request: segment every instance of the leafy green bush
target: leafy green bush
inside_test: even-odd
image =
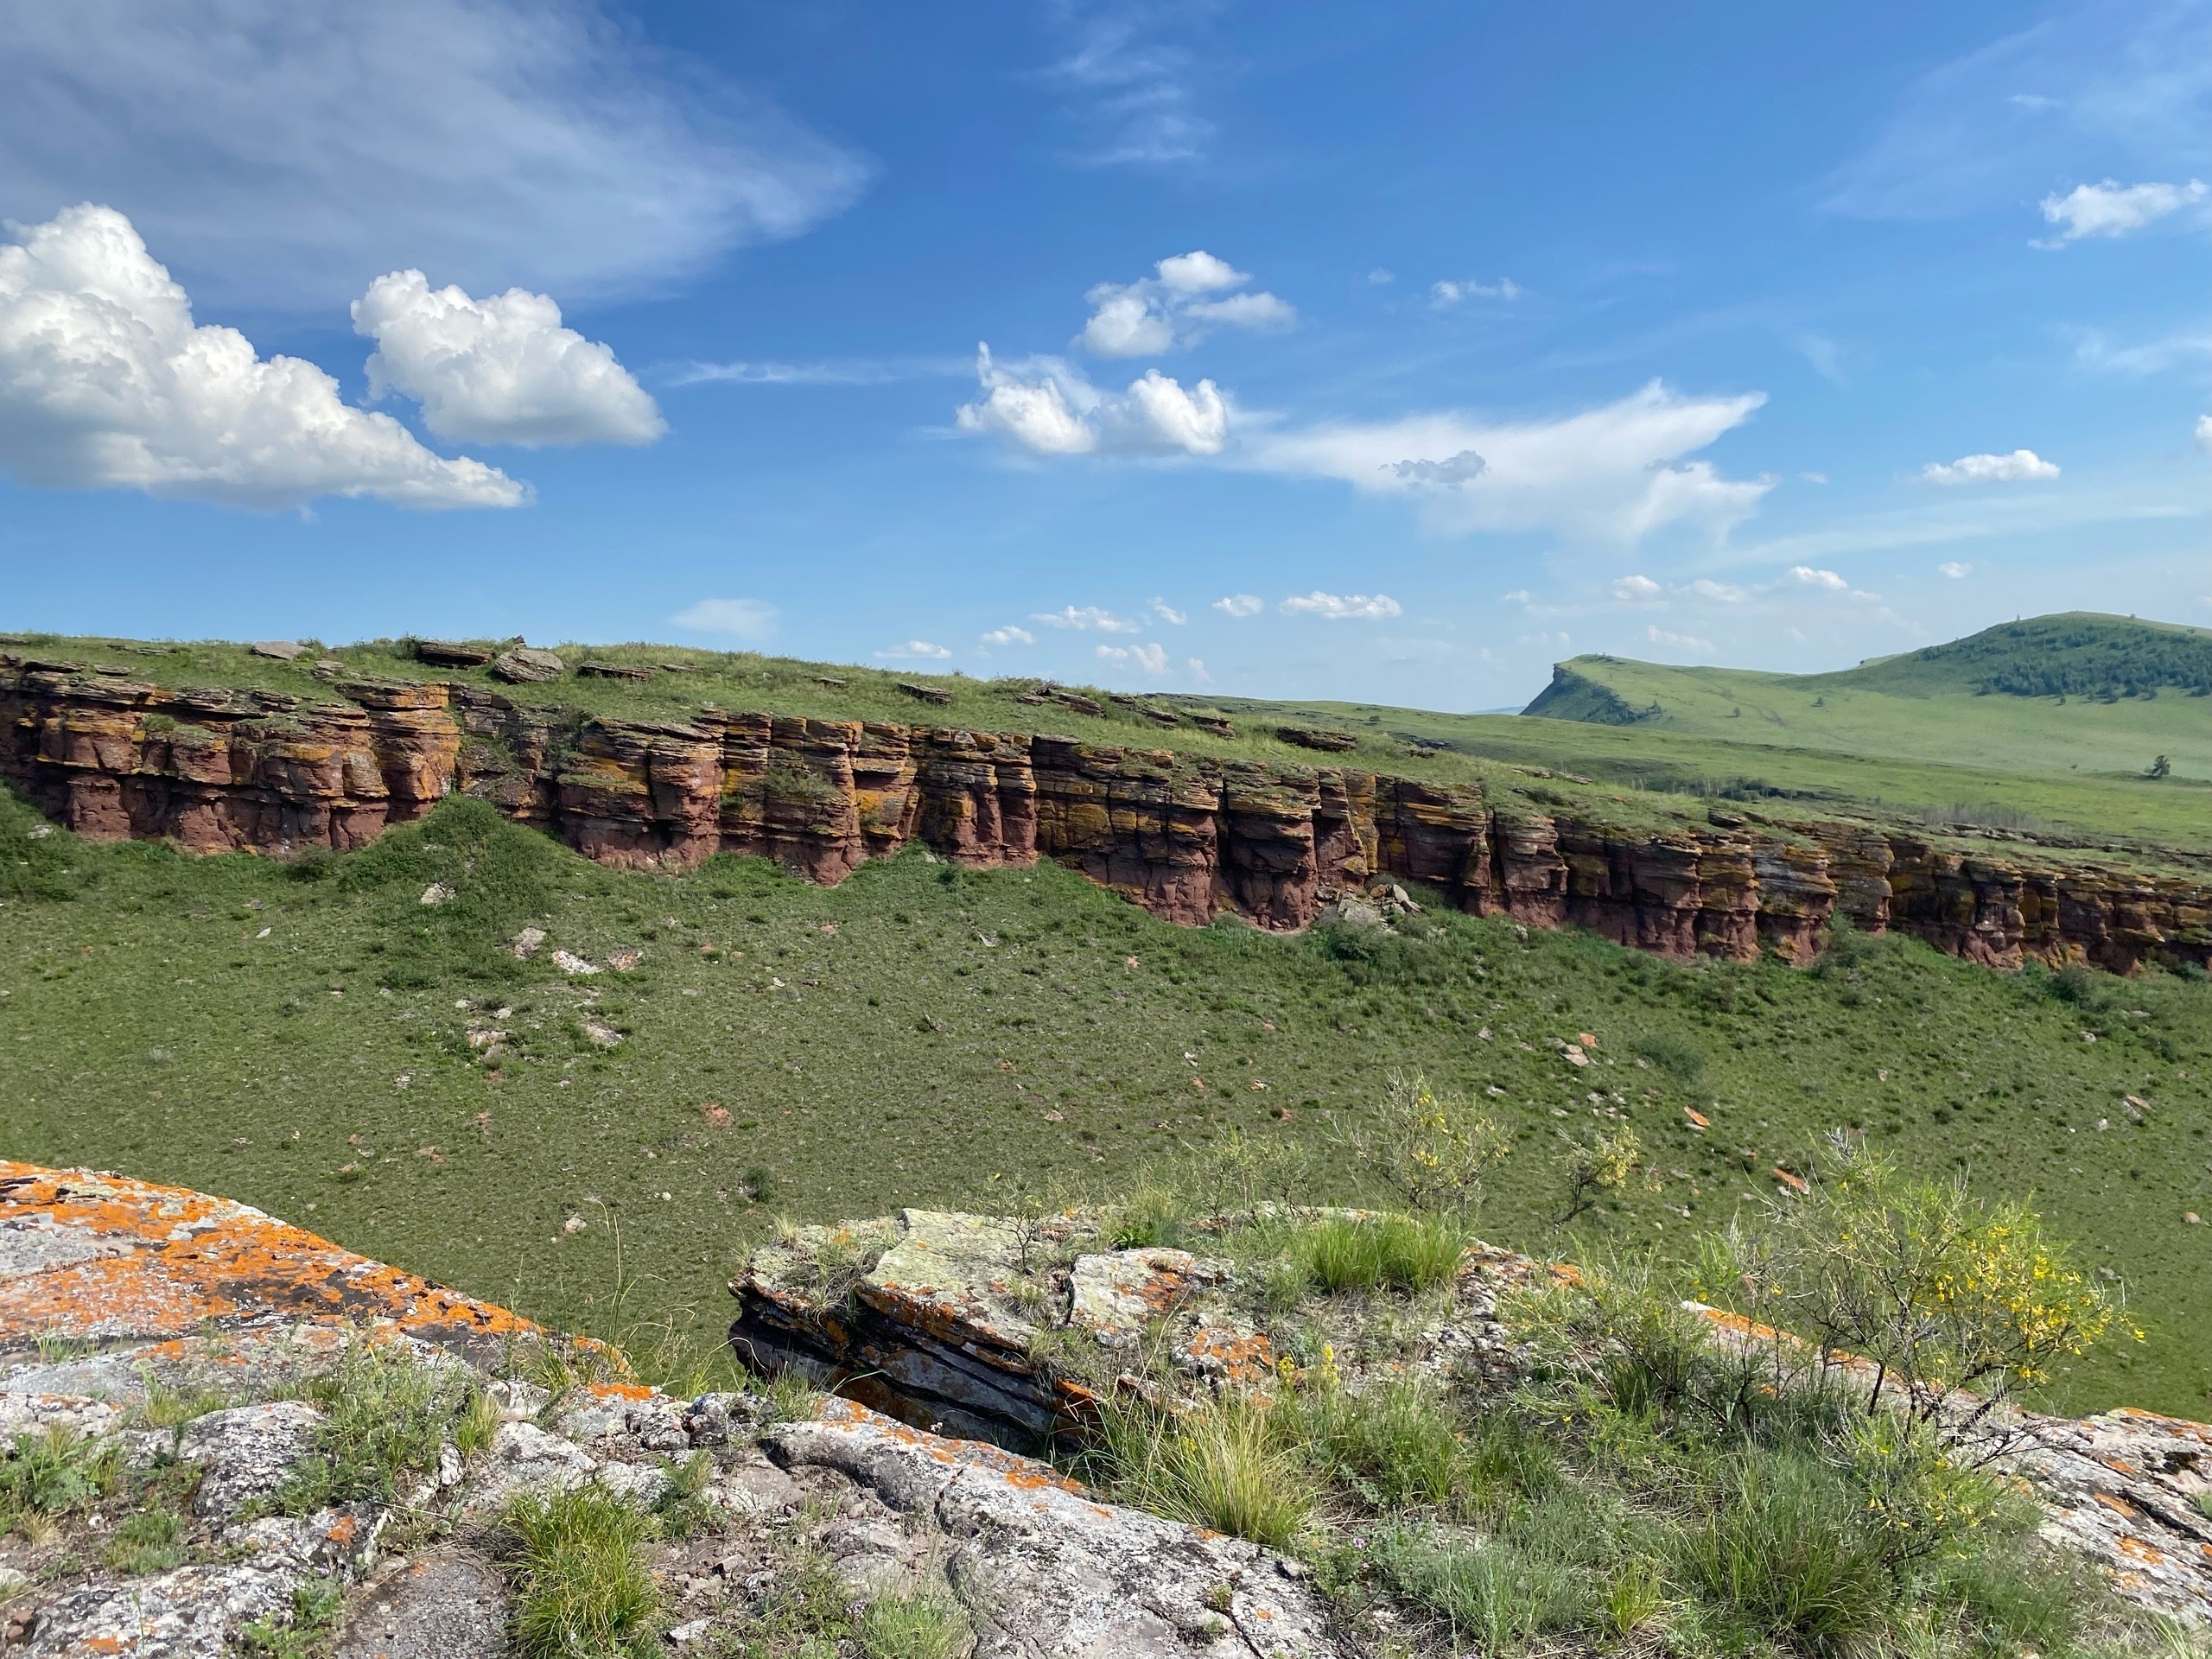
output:
[[[366,848],[341,858],[335,885],[343,892],[371,895],[385,950],[378,976],[388,984],[403,988],[440,984],[456,978],[493,982],[524,977],[529,970],[508,948],[513,934],[531,919],[548,913],[575,873],[575,857],[543,834],[514,823],[486,802],[455,796],[441,802],[424,819],[389,830]],[[423,896],[435,886],[452,895],[442,902],[425,904]]]
[[[1631,1053],[1649,1061],[1651,1065],[1669,1075],[1677,1084],[1686,1088],[1694,1086],[1701,1079],[1707,1062],[1703,1050],[1686,1039],[1669,1033],[1649,1033],[1634,1039],[1630,1046]]]
[[[0,1536],[11,1530],[41,1531],[56,1517],[86,1505],[113,1487],[120,1470],[119,1451],[115,1443],[97,1441],[64,1425],[54,1424],[34,1433],[17,1433],[0,1459]]]
[[[1772,1202],[1707,1241],[1698,1281],[1711,1299],[1805,1340],[1767,1343],[1777,1365],[1815,1364],[1825,1372],[1834,1356],[1854,1355],[1875,1367],[1864,1406],[1871,1416],[1897,1390],[1914,1415],[1956,1433],[1971,1429],[2017,1390],[2050,1382],[2056,1366],[2086,1353],[2122,1327],[2120,1300],[2075,1264],[2067,1247],[2045,1236],[2037,1214],[2018,1202],[1990,1202],[1973,1196],[1962,1180],[1907,1176],[1891,1159],[1849,1140],[1836,1141],[1807,1193]],[[1947,1415],[1945,1408],[1967,1393],[1978,1397],[1969,1413]]]
[[[82,853],[75,836],[57,830],[6,786],[0,785],[0,899],[45,902],[65,901],[77,897],[86,879],[77,863]]]

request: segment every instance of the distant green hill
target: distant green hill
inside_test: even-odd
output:
[[[2076,612],[2002,625],[1948,644],[1878,659],[1839,672],[1804,676],[1650,664],[1608,656],[1583,656],[1557,665],[1552,683],[1522,712],[1530,716],[1807,749],[1960,765],[1998,771],[2141,775],[2163,753],[2177,778],[2212,779],[2212,630]]]

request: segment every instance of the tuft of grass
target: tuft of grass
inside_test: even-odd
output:
[[[1713,1511],[1700,1527],[1685,1534],[1680,1567],[1704,1594],[1757,1634],[1826,1651],[1850,1650],[1874,1637],[1889,1622],[1901,1588],[1862,1525],[1864,1503],[1815,1456],[1792,1454],[1740,1457],[1724,1481]]]
[[[972,1628],[963,1609],[947,1593],[932,1586],[901,1594],[880,1597],[867,1605],[858,1620],[857,1637],[867,1659],[956,1659],[966,1651]]]
[[[1373,1557],[1388,1581],[1408,1599],[1448,1625],[1455,1637],[1471,1637],[1485,1653],[1504,1653],[1547,1637],[1564,1637],[1592,1624],[1592,1595],[1598,1584],[1573,1556],[1548,1548],[1548,1539],[1532,1543],[1497,1536],[1472,1547],[1424,1529],[1393,1527],[1377,1538]]]
[[[253,1659],[317,1659],[327,1650],[327,1637],[343,1605],[344,1584],[334,1579],[315,1579],[296,1587],[288,1613],[258,1619],[238,1634],[240,1649]]]
[[[130,1575],[165,1571],[180,1564],[184,1558],[184,1518],[178,1510],[164,1504],[148,1504],[124,1517],[103,1551],[101,1559],[110,1568]]]
[[[120,1449],[113,1441],[99,1441],[58,1423],[37,1432],[16,1434],[0,1462],[0,1535],[17,1530],[35,1540],[48,1535],[57,1518],[86,1506],[113,1488],[120,1473]]]
[[[1343,1389],[1315,1389],[1290,1395],[1274,1407],[1274,1429],[1279,1437],[1300,1446],[1325,1478],[1354,1487],[1370,1506],[1384,1512],[1408,1503],[1443,1504],[1466,1492],[1471,1471],[1461,1426],[1441,1389],[1432,1382],[1410,1377],[1389,1380],[1357,1394]]]
[[[1288,1548],[1306,1526],[1317,1498],[1314,1483],[1265,1407],[1239,1395],[1171,1416],[1135,1404],[1110,1404],[1105,1411],[1100,1446],[1089,1456],[1095,1477],[1117,1497],[1135,1506],[1276,1548]]]
[[[404,1474],[434,1471],[448,1440],[482,1446],[496,1428],[495,1414],[480,1402],[480,1384],[474,1371],[420,1359],[403,1343],[364,1337],[353,1341],[335,1368],[306,1383],[304,1396],[325,1414],[312,1449],[276,1497],[283,1513],[307,1514],[328,1504],[361,1498],[392,1499]]]
[[[1327,1294],[1386,1287],[1409,1292],[1425,1291],[1452,1281],[1467,1245],[1467,1233],[1449,1217],[1424,1216],[1327,1220],[1301,1232],[1293,1244],[1310,1283]]]
[[[658,1534],[653,1516],[593,1484],[569,1491],[523,1496],[511,1504],[503,1518],[516,1543],[512,1635],[518,1659],[645,1659],[659,1651],[660,1589],[648,1566],[647,1548]]]

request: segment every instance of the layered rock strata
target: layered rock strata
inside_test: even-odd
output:
[[[1867,931],[1902,931],[1993,968],[2080,959],[2123,973],[2145,963],[2212,964],[2212,887],[2187,878],[1967,855],[1927,838],[1861,823],[1738,817],[1647,830],[1601,821],[1577,807],[1339,766],[1272,765],[1046,735],[701,710],[687,721],[655,722],[533,709],[468,684],[338,680],[326,701],[267,692],[162,688],[122,673],[0,656],[0,773],[67,827],[94,838],[168,837],[195,851],[357,847],[456,791],[482,798],[601,861],[630,868],[688,868],[721,851],[766,856],[824,883],[915,841],[969,868],[1059,861],[1167,919],[1193,925],[1232,912],[1271,929],[1304,926],[1332,899],[1386,875],[1432,883],[1461,908],[1546,927],[1576,925],[1663,957],[1810,960],[1835,912]]]

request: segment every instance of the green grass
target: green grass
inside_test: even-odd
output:
[[[302,881],[271,861],[26,836],[33,817],[0,795],[0,849],[45,849],[67,899],[0,897],[0,1152],[41,1163],[104,1166],[238,1198],[372,1255],[575,1328],[659,1319],[711,1346],[732,1315],[724,1282],[747,1241],[775,1221],[875,1215],[903,1204],[989,1208],[1011,1188],[1124,1194],[1147,1166],[1236,1131],[1250,1147],[1311,1154],[1310,1195],[1374,1203],[1343,1143],[1374,1114],[1390,1072],[1419,1071],[1496,1116],[1515,1149],[1491,1174],[1479,1230],[1499,1243],[1548,1249],[1567,1140],[1632,1122],[1645,1147],[1638,1176],[1577,1224],[1601,1241],[1684,1247],[1829,1128],[1856,1126],[1916,1168],[1967,1171],[1979,1191],[2034,1197],[2051,1224],[2126,1283],[2150,1341],[2075,1378],[2061,1400],[2206,1414],[2212,1335],[2196,1317],[2212,1235],[2182,1216],[2212,1213],[2212,985],[2173,976],[1992,975],[1905,940],[1847,939],[1825,968],[1667,963],[1590,938],[1432,911],[1410,935],[1349,952],[1322,931],[1286,938],[1229,923],[1192,931],[1161,924],[1058,867],[964,874],[914,851],[821,890],[755,861],[721,859],[686,877],[607,871],[457,803]],[[556,945],[599,961],[626,944],[645,952],[637,971],[569,981],[549,959]],[[490,946],[525,913],[552,936],[528,963]],[[1549,1044],[1597,1034],[1596,1062],[1576,1071]],[[458,883],[454,904],[422,907],[427,871]],[[608,1216],[620,1216],[626,1268],[618,1285]],[[626,1034],[610,1050],[588,1038],[585,1020]]]
[[[428,1364],[400,1344],[362,1338],[351,1344],[337,1366],[308,1383],[306,1396],[325,1414],[310,1451],[276,1496],[276,1504],[287,1514],[305,1515],[329,1504],[365,1498],[391,1500],[407,1476],[435,1471],[445,1441],[454,1439],[464,1454],[482,1448],[496,1422],[474,1375],[459,1367]]]
[[[515,1541],[516,1565],[512,1633],[520,1659],[645,1659],[663,1650],[658,1622],[663,1597],[647,1560],[648,1547],[658,1533],[652,1516],[594,1484],[571,1491],[521,1497],[510,1504],[504,1520]]]
[[[2212,780],[2212,707],[2203,700],[2212,682],[2212,632],[2076,613],[1999,626],[1969,639],[1837,672],[1804,675],[1651,664],[1601,655],[1573,658],[1528,712],[1567,720],[1632,723],[1639,734],[1650,733],[1970,766],[1985,771],[2142,774],[2157,754],[2168,754],[2176,782]]]

